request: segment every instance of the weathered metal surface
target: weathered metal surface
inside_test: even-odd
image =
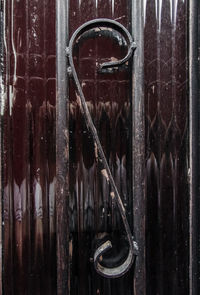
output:
[[[121,248],[124,249],[124,237],[122,236],[124,229],[116,204],[110,198],[110,187],[100,172],[101,168],[96,161],[95,151],[92,137],[88,131],[77,101],[74,81],[70,81],[69,97],[70,101],[70,123],[69,127],[70,161],[69,185],[70,189],[69,208],[70,230],[70,242],[72,246],[71,257],[71,294],[115,294],[133,294],[133,268],[123,277],[112,280],[99,276],[94,269],[93,261],[87,263],[93,255],[96,247],[96,239],[98,244],[99,236],[109,235],[113,241],[113,256],[116,257],[121,254],[123,259],[127,253],[120,253]],[[87,103],[101,141],[108,162],[126,208],[128,221],[132,229],[132,193],[131,164],[131,140],[131,89],[130,80],[131,74],[128,67],[124,70],[111,73],[98,73],[96,63],[101,63],[123,58],[126,54],[127,48],[119,34],[112,38],[111,32],[109,36],[103,35],[96,38],[85,38],[74,49],[74,61]],[[92,19],[103,17],[117,20],[129,29],[130,10],[126,1],[73,1],[69,1],[69,27],[70,37],[81,24]],[[93,240],[95,245],[90,245]]]
[[[199,130],[199,92],[198,53],[198,15],[199,1],[191,0],[189,3],[189,45],[188,43],[189,51],[189,119],[189,133],[190,167],[190,291],[190,295],[194,294],[198,294],[200,289],[200,269],[199,265],[200,253],[200,246],[199,215],[200,206],[199,197],[200,191],[199,178],[200,174],[199,141],[200,137]]]
[[[112,248],[112,244],[110,240],[104,241],[97,249],[94,254],[94,267],[99,274],[108,278],[115,278],[123,276],[126,272],[130,270],[138,251],[138,247],[136,241],[134,241],[129,224],[126,217],[126,212],[121,198],[109,166],[95,126],[91,117],[76,71],[73,60],[73,49],[75,45],[77,46],[78,41],[85,32],[92,30],[98,30],[98,34],[103,35],[103,31],[114,30],[121,33],[127,43],[128,48],[126,56],[122,59],[97,65],[100,71],[107,69],[111,70],[114,68],[115,70],[129,61],[132,56],[135,49],[136,45],[131,36],[124,26],[115,21],[107,19],[96,19],[85,23],[76,30],[72,36],[69,43],[69,47],[67,47],[66,51],[69,58],[69,72],[74,79],[78,91],[77,98],[79,100],[81,110],[83,113],[88,130],[90,131],[94,141],[94,148],[96,148],[96,160],[100,162],[102,166],[101,171],[106,180],[111,186],[110,198],[116,202],[124,225],[129,246],[129,251],[127,257],[123,263],[119,265],[110,267],[108,266],[102,265],[104,254]]]
[[[1,113],[3,121],[3,151],[2,155],[3,169],[3,279],[3,294],[56,294],[56,261],[55,238],[55,144],[55,84],[56,80],[55,65],[55,5],[53,0],[47,1],[28,0],[24,1],[9,0],[2,2],[4,6],[4,75],[3,80],[5,91],[1,104]]]
[[[133,202],[132,208],[133,212],[133,228],[136,240],[138,242],[139,248],[138,254],[135,267],[134,284],[134,295],[141,295],[146,294],[146,276],[146,243],[145,239],[146,229],[146,207],[145,184],[145,112],[144,105],[145,101],[144,90],[144,26],[143,22],[144,16],[144,5],[143,1],[132,1],[132,9],[131,30],[137,45],[137,49],[134,54],[132,73],[132,146],[132,182],[133,190],[132,194]]]
[[[68,214],[69,200],[69,127],[69,109],[68,90],[67,71],[66,48],[68,40],[68,2],[64,0],[60,1],[56,1],[56,16],[57,39],[56,37],[57,45],[57,83],[56,114],[56,173],[57,177],[56,194],[56,233],[57,245],[56,249],[57,255],[57,295],[65,294],[69,294],[70,280],[69,258],[70,253],[69,236],[69,218]]]
[[[187,9],[194,1],[149,0],[145,1],[99,0],[58,0],[59,6],[57,18],[61,33],[59,39],[62,58],[58,61],[60,72],[57,99],[57,118],[61,115],[62,119],[57,131],[57,182],[57,221],[55,221],[55,99],[56,95],[55,78],[55,1],[22,0],[0,1],[4,8],[4,62],[5,72],[1,97],[1,108],[3,132],[2,151],[3,175],[3,284],[4,294],[56,294],[74,294],[136,295],[141,294],[189,294],[189,183],[190,175],[188,143],[188,67],[187,52],[188,28]],[[96,126],[109,165],[127,213],[127,218],[140,247],[134,275],[133,268],[121,278],[114,280],[103,278],[94,271],[93,262],[89,262],[100,239],[112,237],[116,256],[127,254],[120,214],[109,196],[110,189],[97,165],[94,145],[77,102],[73,81],[66,81],[65,49],[68,37],[82,24],[89,20],[102,17],[117,20],[132,32],[137,42],[134,66],[133,87],[130,83],[130,67],[111,73],[96,73],[96,64],[122,58],[128,50],[116,33],[114,41],[108,36],[101,36],[100,40],[86,40],[75,49],[74,60],[92,118]],[[193,272],[190,293],[199,294],[198,260],[193,259],[199,252],[198,248],[191,255]],[[193,220],[192,230],[198,231],[199,222],[197,213]],[[142,85],[143,76],[143,32],[144,36],[144,89]],[[145,106],[144,115],[137,111],[142,109],[143,89]],[[55,227],[57,231],[57,267],[56,262]],[[143,165],[144,147],[146,151],[146,170]],[[144,196],[144,171],[146,178],[146,200]],[[142,125],[144,117],[146,121],[145,132]],[[145,133],[145,146],[141,144]],[[143,236],[146,231],[146,242]],[[90,243],[95,239],[94,246]]]
[[[147,294],[189,294],[189,181],[190,173],[189,166],[188,135],[188,89],[187,22],[187,6],[190,1],[155,1],[147,0],[144,12],[144,75],[145,85],[146,153],[146,196],[147,200],[146,213],[146,260],[147,282]]]

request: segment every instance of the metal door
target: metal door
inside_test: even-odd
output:
[[[134,287],[143,293],[145,289],[144,266],[144,125],[144,117],[143,88],[141,84],[143,73],[143,41],[139,36],[142,31],[142,17],[138,22],[133,23],[134,11],[131,1],[72,1],[66,2],[57,2],[57,29],[58,35],[57,44],[58,52],[57,56],[58,88],[57,112],[58,116],[57,127],[57,171],[58,179],[57,204],[58,216],[57,223],[60,227],[57,239],[59,250],[59,260],[57,272],[59,292],[69,292],[73,294],[124,294],[132,294]],[[73,57],[75,65],[91,116],[95,126],[116,186],[126,209],[126,215],[131,228],[135,227],[135,237],[140,243],[140,250],[141,255],[137,257],[135,264],[123,277],[112,279],[104,278],[95,271],[93,260],[95,249],[95,243],[102,235],[105,243],[106,235],[112,240],[113,248],[108,255],[117,260],[124,247],[124,228],[117,205],[110,195],[112,191],[102,172],[109,174],[102,163],[97,158],[100,154],[96,143],[87,127],[84,117],[81,112],[80,99],[80,93],[76,89],[74,77],[70,78],[68,73],[70,65],[66,63],[66,48],[72,35],[79,26],[92,19],[96,20],[93,30],[86,30],[85,34],[81,31],[83,36],[77,37],[77,46],[74,45]],[[104,62],[111,62],[123,58],[126,54],[127,48],[125,40],[116,27],[109,27],[108,20],[114,20],[125,26],[129,31],[133,33],[137,48],[134,53],[134,62],[129,62],[127,66],[112,73],[108,71],[99,73],[98,66]],[[133,213],[136,209],[141,213],[136,215],[133,223]],[[103,17],[107,19],[103,25],[99,19]],[[141,98],[137,101],[133,101],[136,96]],[[141,8],[139,4],[138,10],[141,15]],[[133,83],[139,86],[134,88]],[[65,283],[68,276],[68,284]],[[71,52],[73,48],[68,48]],[[133,172],[137,170],[137,175]]]
[[[197,35],[198,1],[147,0],[143,1],[123,0],[25,0],[1,1],[1,118],[1,152],[2,226],[1,241],[2,247],[1,284],[2,294],[28,294],[133,295],[198,294],[199,286],[198,213],[199,208],[198,163],[198,103]],[[127,235],[117,202],[113,198],[112,184],[106,179],[108,171],[101,160],[98,148],[82,112],[81,97],[76,85],[69,58],[69,43],[74,32],[91,19],[98,23],[81,33],[70,49],[86,102],[115,185],[123,204],[127,221],[138,248],[130,269],[119,277],[106,278],[95,270],[94,255],[98,247],[109,239],[114,247],[100,258],[109,267],[122,265],[127,256],[129,247]],[[125,28],[136,43],[132,54],[123,66],[108,67],[105,71],[98,70],[100,64],[120,61],[124,58],[130,45],[123,34]],[[102,25],[97,22],[102,18],[107,21]]]

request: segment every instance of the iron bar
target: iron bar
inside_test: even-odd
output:
[[[72,36],[69,43],[69,46],[66,51],[69,58],[70,69],[69,69],[68,73],[72,74],[78,91],[78,95],[77,96],[79,105],[80,105],[85,118],[86,124],[92,135],[97,148],[100,159],[104,168],[104,172],[103,174],[111,185],[112,191],[110,195],[114,201],[115,200],[118,206],[126,232],[129,245],[129,251],[128,255],[126,259],[121,265],[114,267],[106,267],[101,264],[103,258],[103,254],[108,251],[112,247],[112,243],[108,240],[101,245],[94,253],[94,265],[97,272],[101,275],[108,278],[115,278],[123,276],[131,267],[137,254],[138,248],[137,244],[132,236],[131,230],[126,217],[126,212],[117,188],[104,153],[102,146],[100,142],[96,128],[93,123],[85,98],[74,64],[73,59],[73,49],[75,44],[78,40],[82,34],[90,30],[101,27],[110,28],[117,31],[122,34],[126,41],[128,45],[128,50],[127,54],[123,59],[112,62],[104,63],[99,66],[100,70],[107,68],[112,68],[121,66],[125,63],[131,58],[135,48],[137,47],[132,37],[125,27],[117,22],[113,20],[105,19],[95,19],[84,24],[77,29]]]

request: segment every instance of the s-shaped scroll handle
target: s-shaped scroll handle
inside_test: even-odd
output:
[[[67,55],[69,59],[70,69],[69,67],[69,72],[74,79],[80,99],[81,104],[81,108],[84,116],[87,127],[92,135],[98,151],[99,157],[104,168],[106,172],[106,177],[110,184],[112,190],[110,195],[114,199],[117,204],[123,223],[125,229],[128,242],[129,246],[129,251],[127,256],[125,260],[122,264],[115,267],[107,266],[103,263],[103,259],[104,253],[112,248],[112,244],[110,240],[105,241],[102,245],[98,247],[94,254],[94,266],[97,272],[101,275],[108,278],[115,278],[123,276],[131,267],[138,252],[138,248],[137,244],[132,235],[130,227],[126,217],[126,212],[122,201],[114,180],[111,172],[106,158],[101,144],[99,138],[98,134],[91,117],[80,82],[78,78],[73,59],[73,50],[74,46],[79,40],[82,35],[89,30],[93,30],[97,28],[107,28],[115,30],[123,36],[127,43],[128,49],[126,56],[123,59],[112,62],[108,62],[104,63],[99,66],[100,70],[106,69],[117,68],[124,64],[131,58],[136,47],[136,45],[132,37],[128,31],[124,26],[117,22],[113,20],[107,19],[102,18],[89,21],[80,26],[74,33],[71,38],[67,50]]]

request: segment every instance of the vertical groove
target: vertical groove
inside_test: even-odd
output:
[[[146,190],[147,204],[146,213],[147,217],[146,248],[147,259],[146,263],[147,277],[147,294],[182,294],[188,291],[188,241],[189,237],[188,226],[188,151],[187,147],[188,123],[187,71],[187,24],[186,1],[145,1],[146,7],[144,42],[145,68],[145,90],[146,150]],[[156,10],[156,18],[152,17]]]
[[[5,101],[2,111],[4,125],[2,146],[4,158],[3,172],[3,199],[4,203],[3,218],[4,222],[3,263],[4,270],[3,277],[3,288],[5,294],[41,294],[46,290],[50,294],[49,275],[48,267],[46,261],[50,259],[48,254],[50,242],[48,232],[48,208],[47,189],[48,176],[45,170],[47,157],[46,150],[46,82],[47,69],[44,65],[46,54],[47,47],[45,47],[47,26],[44,21],[45,15],[47,11],[43,3],[36,1],[23,1],[10,0],[5,2],[5,22],[4,26],[5,38],[5,52],[4,57],[6,94],[4,96]],[[55,66],[50,70],[55,80]],[[55,38],[52,33],[51,38]],[[55,94],[55,89],[51,91]],[[55,260],[51,257],[51,261]]]
[[[198,0],[190,0],[188,10],[189,8],[189,104],[190,108],[189,117],[190,123],[189,127],[190,135],[190,178],[190,295],[195,295],[199,293],[199,284],[198,261],[197,256],[199,244],[198,238],[199,238],[198,228],[199,226],[198,222],[199,208],[200,208],[198,199],[199,193],[198,189],[199,175],[198,167],[199,161],[198,141],[199,135],[198,116],[197,112],[199,108],[198,87],[198,62],[197,64],[198,56],[198,38]]]

